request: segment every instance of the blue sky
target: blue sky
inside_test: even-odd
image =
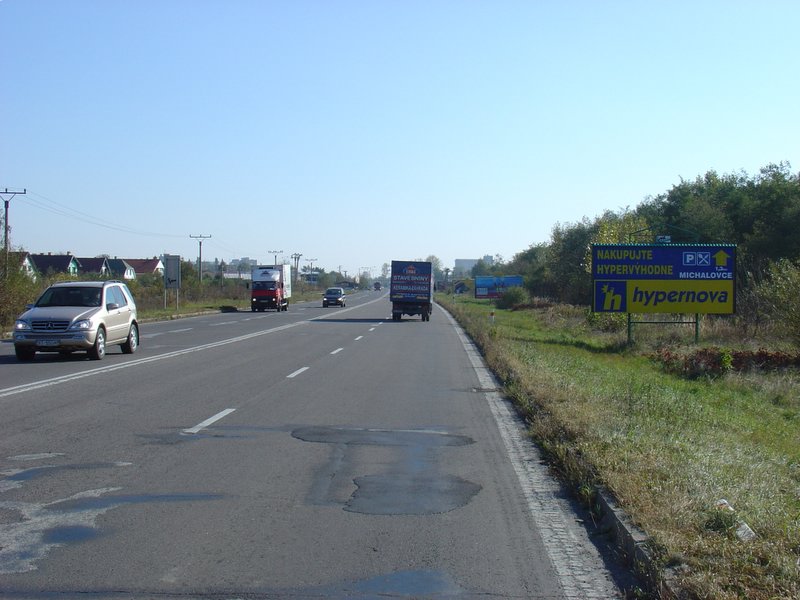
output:
[[[0,0],[0,70],[4,88],[0,102],[0,188],[28,190],[10,201],[11,243],[30,251],[140,258],[168,253],[196,259],[199,243],[189,235],[211,235],[203,244],[203,259],[249,257],[272,263],[271,250],[302,254],[301,264],[353,271],[398,259],[437,255],[447,267],[457,259],[499,254],[506,259],[549,238],[553,226],[636,205],[706,171],[758,173],[758,168],[785,160],[800,170],[799,1],[640,1],[190,0]]]

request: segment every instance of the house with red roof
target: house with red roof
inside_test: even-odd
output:
[[[156,257],[149,259],[124,259],[126,263],[130,265],[134,270],[136,276],[149,275],[163,276],[165,268],[163,263],[160,258]]]

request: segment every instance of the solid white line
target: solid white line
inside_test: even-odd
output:
[[[6,388],[0,388],[0,398],[57,385],[109,372],[176,357],[225,345],[242,341],[267,334],[288,329],[314,321],[326,318],[325,314],[310,319],[280,326],[220,341],[140,359],[129,360],[122,364],[99,367],[75,374],[66,375]],[[383,297],[356,306],[339,310],[336,314],[341,314],[384,299]],[[242,320],[267,318],[265,314]],[[172,333],[191,330],[191,328],[168,331]]]
[[[183,434],[195,434],[204,429],[210,425],[223,418],[229,414],[235,411],[237,409],[226,409],[204,421],[192,428],[183,430]]]
[[[532,443],[525,426],[509,402],[501,393],[502,385],[485,363],[480,352],[449,312],[440,310],[455,329],[481,387],[490,391],[482,392],[493,417],[528,506],[530,515],[540,534],[551,563],[562,586],[565,597],[572,600],[592,598],[614,598],[619,597],[615,586],[606,572],[599,555],[594,552],[586,530],[578,526],[569,502],[564,498],[560,483],[553,478],[543,460],[539,448]],[[584,577],[588,569],[600,576],[590,578]],[[579,553],[573,549],[583,549]]]
[[[332,355],[334,355],[342,351],[343,349],[344,348],[339,348],[329,353]]]
[[[232,338],[185,349],[157,355],[150,357],[132,360],[119,364],[100,367],[78,373],[56,377],[36,382],[0,389],[0,398],[89,377],[100,374],[176,357],[204,350],[242,341],[275,332],[306,324],[308,321],[299,321],[277,327]]]
[[[302,373],[310,368],[306,366],[301,368],[294,372],[288,375],[287,374],[287,378],[293,378]]]
[[[339,316],[343,314],[380,301],[385,301],[385,297],[381,297],[356,305],[352,306],[348,308],[337,309],[335,312],[336,316]],[[330,316],[331,313],[327,313],[308,319],[308,322],[326,319]]]

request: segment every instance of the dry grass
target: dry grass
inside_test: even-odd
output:
[[[735,374],[716,379],[684,380],[665,373],[646,356],[660,345],[692,344],[695,330],[690,326],[642,327],[637,333],[638,348],[626,348],[626,331],[603,324],[602,331],[588,327],[585,310],[557,305],[496,313],[494,325],[488,319],[489,304],[470,300],[441,298],[483,350],[488,362],[506,384],[507,390],[530,420],[532,434],[576,488],[585,491],[589,482],[607,486],[636,522],[652,536],[653,546],[663,565],[681,565],[679,583],[688,598],[765,599],[800,598],[800,377],[796,372]],[[702,338],[733,347],[738,329],[725,331],[727,326],[717,319],[702,330]],[[752,541],[742,541],[735,533],[740,522],[746,522],[757,535]],[[736,509],[733,513],[716,508],[717,501],[724,498]],[[747,347],[762,347],[765,340],[746,339]]]

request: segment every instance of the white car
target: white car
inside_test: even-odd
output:
[[[41,295],[15,322],[13,337],[16,356],[21,361],[32,361],[37,352],[55,352],[66,354],[76,351],[86,351],[92,359],[100,360],[105,356],[107,345],[120,345],[123,353],[134,353],[139,345],[139,333],[136,306],[133,296],[125,283],[118,281],[87,281],[83,282],[64,282],[51,285]]]

